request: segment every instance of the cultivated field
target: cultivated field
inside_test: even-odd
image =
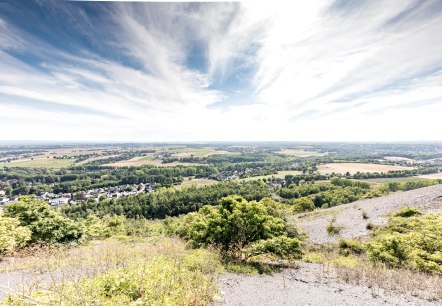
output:
[[[431,178],[427,178],[419,176],[410,176],[412,177],[408,177],[388,178],[378,178],[366,179],[356,180],[359,181],[366,182],[370,184],[371,185],[377,185],[385,183],[394,182],[399,182],[412,181],[429,179]]]
[[[350,174],[354,174],[358,172],[385,172],[397,170],[410,170],[415,168],[409,167],[389,165],[385,165],[364,163],[330,163],[328,164],[321,165],[317,167],[320,174],[331,174],[332,172],[342,174],[349,172]]]
[[[296,149],[283,149],[276,153],[278,153],[290,156],[302,157],[319,156],[323,156],[327,154],[313,151],[302,150]]]
[[[385,160],[392,161],[402,161],[413,162],[414,160],[409,158],[394,156],[388,156],[384,157]]]
[[[195,163],[176,162],[168,163],[162,163],[162,161],[157,159],[153,160],[151,156],[144,156],[142,157],[137,157],[127,160],[120,161],[113,163],[105,164],[105,166],[122,167],[138,166],[147,165],[153,165],[159,167],[180,166],[178,165],[185,166],[190,166],[194,165],[195,166],[199,164]]]
[[[246,181],[262,179],[266,179],[274,177],[277,178],[285,178],[286,175],[298,175],[303,173],[300,171],[292,170],[288,170],[286,171],[278,171],[278,173],[277,174],[273,174],[261,176],[255,176],[242,179],[240,180],[242,181]]]
[[[219,181],[208,179],[201,179],[197,178],[199,179],[194,179],[188,180],[189,179],[184,180],[179,186],[176,187],[190,186],[191,185],[204,186],[216,184]]]
[[[436,173],[424,175],[417,176],[420,178],[429,179],[442,179],[442,172],[438,172],[440,173]]]
[[[3,165],[9,167],[16,167],[39,168],[63,168],[71,166],[75,163],[75,159],[55,159],[49,156],[37,156],[32,159],[31,158],[25,159],[16,160],[8,163],[4,163]]]
[[[190,157],[192,156],[197,157],[201,157],[200,158],[215,154],[232,154],[232,152],[225,151],[221,150],[216,150],[212,148],[181,148],[177,149],[170,149],[168,150],[173,151],[176,153],[172,154],[173,157],[182,158]]]

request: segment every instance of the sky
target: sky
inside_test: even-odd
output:
[[[164,3],[44,0],[0,0],[0,140],[121,141],[374,141],[442,140],[442,0],[369,0],[363,1],[341,0],[215,2],[211,3]]]

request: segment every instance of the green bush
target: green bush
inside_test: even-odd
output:
[[[405,207],[392,215],[395,217],[408,217],[419,216],[423,214],[417,209],[409,207]]]
[[[65,243],[79,240],[83,237],[84,231],[82,224],[63,217],[60,213],[50,208],[49,204],[42,200],[38,200],[34,197],[23,197],[18,201],[5,206],[4,216],[15,218],[19,221],[20,225],[28,228],[31,232],[31,237],[29,242],[34,242],[41,241],[49,243]]]
[[[243,198],[238,196],[231,196],[222,199],[217,206],[205,206],[197,213],[191,213],[184,217],[182,225],[178,230],[180,235],[190,241],[196,246],[205,246],[210,245],[214,246],[220,250],[223,257],[240,258],[243,254],[243,249],[250,244],[261,240],[265,240],[287,235],[289,232],[293,233],[296,231],[288,231],[287,225],[280,212],[277,208],[279,204],[269,199],[264,199],[259,202],[253,201],[249,202]]]
[[[254,256],[264,254],[271,254],[284,259],[301,259],[303,254],[301,250],[301,241],[297,238],[292,238],[284,236],[279,236],[269,239],[265,240],[261,240],[257,242],[251,244],[245,251],[249,256]]]
[[[364,245],[360,242],[356,240],[349,240],[344,239],[340,240],[339,245],[340,254],[347,256],[351,254],[362,254],[365,250],[365,249]]]
[[[13,251],[17,248],[25,245],[27,241],[29,241],[31,237],[31,232],[28,228],[21,226],[19,220],[13,218],[5,217],[0,214],[0,254],[7,252]]]
[[[288,201],[288,204],[293,207],[293,211],[296,213],[304,212],[308,211],[312,211],[316,208],[315,207],[313,200],[308,197],[303,197],[296,199],[292,199]]]
[[[416,211],[410,216],[408,209],[403,210],[391,217],[387,226],[376,230],[375,236],[367,245],[367,252],[370,259],[374,262],[381,262],[392,268],[406,268],[433,273],[442,273],[442,214],[432,214],[425,216],[416,215]],[[399,215],[404,215],[407,217],[397,216]]]

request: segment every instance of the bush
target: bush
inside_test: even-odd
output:
[[[279,236],[269,239],[265,240],[261,240],[250,245],[245,252],[250,256],[254,256],[264,254],[271,254],[284,259],[301,259],[303,254],[301,250],[301,241],[297,238],[292,238],[284,236]]]
[[[423,214],[418,210],[414,208],[409,207],[405,207],[392,215],[395,217],[408,217],[419,216]]]
[[[386,227],[376,230],[375,237],[367,245],[367,252],[370,259],[374,262],[381,262],[392,268],[406,268],[433,273],[442,273],[442,215],[431,214],[426,216],[417,216],[414,210],[414,216],[409,216],[409,211],[402,210],[391,217]],[[396,215],[404,215],[408,217],[399,217]]]
[[[31,232],[31,236],[29,242],[34,242],[41,241],[49,243],[65,243],[79,240],[83,237],[84,231],[82,225],[64,217],[58,212],[50,208],[48,204],[44,201],[35,199],[35,197],[22,197],[19,201],[10,204],[5,207],[4,216],[9,217],[16,218],[19,222],[21,226],[28,228]]]
[[[365,249],[364,245],[360,242],[356,240],[349,240],[341,239],[339,243],[340,254],[347,256],[351,254],[362,254],[365,250]]]
[[[288,234],[287,225],[277,209],[278,203],[268,199],[264,199],[259,202],[253,201],[249,202],[243,198],[238,196],[231,196],[222,199],[217,206],[205,206],[197,213],[191,213],[184,217],[182,225],[177,231],[180,235],[190,241],[196,246],[203,246],[212,245],[219,249],[224,258],[240,258],[243,254],[243,249],[252,243],[273,238],[280,236],[284,236]]]
[[[293,211],[296,213],[304,212],[308,211],[312,211],[316,208],[315,207],[313,200],[307,197],[300,197],[302,198],[294,199],[291,200],[287,203],[289,204],[293,207]]]
[[[29,241],[31,237],[31,232],[28,228],[20,226],[20,221],[14,218],[3,217],[0,213],[0,254],[7,252],[13,251],[17,248],[25,245],[27,241]]]

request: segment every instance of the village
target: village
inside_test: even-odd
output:
[[[58,194],[47,192],[37,195],[37,199],[42,199],[48,202],[53,207],[57,207],[61,205],[72,204],[87,202],[99,202],[100,200],[122,198],[147,192],[153,192],[158,185],[154,183],[142,183],[138,184],[131,184],[108,187],[104,187],[75,193],[58,193]],[[0,210],[7,204],[18,201],[19,197],[13,197],[9,198],[5,196],[5,192],[0,189]]]

